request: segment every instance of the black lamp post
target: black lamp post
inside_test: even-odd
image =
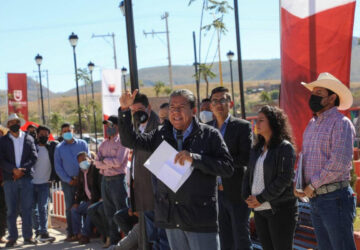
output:
[[[235,103],[234,94],[233,77],[232,62],[233,56],[234,58],[234,53],[231,51],[230,50],[227,54],[227,57],[229,61],[230,65],[230,69],[231,85],[232,96],[233,104],[233,112],[234,116],[236,116],[236,112]]]
[[[42,86],[41,73],[41,69],[40,69],[43,57],[41,55],[37,54],[37,56],[35,58],[36,63],[38,66],[39,75],[40,89],[41,100],[42,114],[42,121],[45,126],[44,106],[43,103],[43,95]]]
[[[69,37],[69,41],[71,45],[73,48],[74,63],[75,73],[76,86],[77,98],[77,102],[79,125],[79,129],[80,137],[82,140],[82,124],[81,119],[80,100],[79,94],[78,79],[77,68],[76,55],[75,48],[77,44],[78,40],[78,36],[72,32],[72,33]]]
[[[132,0],[123,0],[125,1],[121,1],[119,7],[125,17],[126,21],[127,38],[128,48],[129,65],[130,75],[131,87],[131,91],[134,91],[135,89],[139,89],[138,76],[137,62],[136,51],[135,35],[134,30],[133,11],[132,10]]]
[[[121,70],[123,78],[124,86],[124,90],[126,93],[127,88],[126,83],[126,78],[127,68],[126,68],[123,66]]]
[[[97,131],[96,121],[96,117],[95,100],[94,95],[93,72],[95,66],[93,62],[90,61],[87,65],[90,73],[91,79],[91,89],[92,93],[93,107],[93,111],[94,127],[95,133],[96,149],[96,153],[98,150]]]
[[[246,119],[245,106],[244,87],[243,78],[242,61],[241,50],[240,31],[239,17],[238,4],[238,0],[234,0],[234,5],[235,21],[236,31],[237,51],[238,64],[239,84],[240,97],[241,109],[241,114],[243,119]]]

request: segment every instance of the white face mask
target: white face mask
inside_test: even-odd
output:
[[[203,123],[207,123],[213,120],[213,113],[210,111],[201,111],[200,114],[200,119]]]

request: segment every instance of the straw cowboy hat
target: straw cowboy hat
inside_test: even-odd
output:
[[[8,128],[4,127],[5,126],[0,125],[0,131],[4,134],[2,135],[6,135],[8,131]]]
[[[335,77],[329,73],[325,72],[326,73],[320,73],[317,80],[312,82],[308,83],[301,82],[301,84],[309,90],[312,91],[315,87],[319,87],[328,89],[332,91],[338,95],[340,100],[340,103],[338,109],[341,110],[345,110],[349,109],[352,105],[353,101],[353,97],[350,90],[339,80]]]
[[[15,113],[9,115],[7,120],[6,121],[6,125],[7,125],[9,121],[16,120],[20,121],[20,123],[21,125],[19,126],[23,126],[25,124],[25,120],[21,118]]]

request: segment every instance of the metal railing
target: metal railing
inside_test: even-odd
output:
[[[64,194],[62,190],[61,182],[58,183],[54,182],[51,185],[50,190],[50,194],[49,211],[49,215],[53,217],[64,218],[66,218],[66,208],[65,203]]]

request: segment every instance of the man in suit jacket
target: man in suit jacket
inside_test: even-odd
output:
[[[222,87],[218,87],[212,90],[210,98],[211,102],[210,108],[214,115],[215,120],[207,123],[219,129],[234,161],[234,173],[232,177],[226,178],[218,178],[219,212],[219,218],[220,240],[222,250],[243,249],[251,249],[251,245],[249,231],[249,220],[250,210],[245,202],[241,197],[241,192],[242,180],[249,158],[249,153],[252,141],[252,135],[250,122],[233,117],[229,112],[233,104],[227,88]]]
[[[131,209],[139,213],[139,224],[140,228],[139,241],[139,249],[148,249],[148,242],[151,242],[156,245],[159,244],[165,245],[160,249],[164,249],[168,248],[167,241],[164,230],[158,229],[153,225],[154,197],[154,190],[156,184],[156,180],[148,169],[144,167],[145,161],[150,157],[151,153],[139,148],[134,148],[133,156],[130,169],[131,173],[130,186]],[[155,129],[157,129],[160,124],[158,115],[153,111],[151,110],[151,106],[146,95],[139,93],[135,97],[134,102],[130,107],[131,112],[134,119],[134,127],[136,132],[141,134],[144,133],[148,133]],[[145,226],[148,230],[148,231],[145,230]],[[145,223],[146,221],[147,227],[146,227]],[[152,238],[149,237],[151,234]]]
[[[33,202],[33,188],[31,171],[37,159],[37,154],[33,138],[28,134],[20,130],[21,120],[16,114],[11,114],[7,121],[7,126],[11,131],[0,139],[0,165],[3,171],[5,198],[7,206],[7,223],[9,234],[8,241],[5,247],[13,247],[16,243],[18,236],[16,221],[18,214],[18,207],[20,207],[20,212],[22,219],[22,236],[23,234],[25,244],[36,244],[36,241],[32,237],[32,219],[31,215]]]

